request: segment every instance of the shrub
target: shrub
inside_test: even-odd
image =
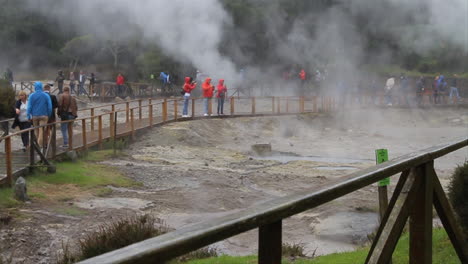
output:
[[[462,165],[457,167],[454,172],[450,183],[449,188],[448,197],[455,211],[459,217],[461,224],[465,231],[465,234],[468,234],[468,160]]]
[[[285,258],[286,257],[294,259],[298,258],[302,258],[306,257],[305,253],[304,252],[304,245],[299,243],[283,243],[282,248],[282,254]]]
[[[88,234],[85,238],[80,240],[78,252],[72,252],[69,247],[68,243],[62,246],[63,250],[62,257],[61,255],[56,263],[65,264],[72,263],[100,255],[129,245],[138,242],[166,233],[169,229],[158,220],[148,215],[140,215],[142,216],[129,217],[107,225],[100,227],[98,231]]]
[[[2,118],[10,118],[14,117],[14,112],[15,96],[16,98],[15,92],[12,87],[10,83],[6,80],[0,79],[0,99],[1,97],[0,106],[0,120],[2,120]]]

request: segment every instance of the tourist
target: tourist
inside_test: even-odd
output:
[[[224,103],[226,96],[227,92],[227,88],[225,84],[224,83],[224,79],[220,79],[218,84],[217,87],[217,93],[216,95],[218,103],[217,108],[217,114],[220,115],[224,115],[223,111],[224,107]]]
[[[69,92],[74,93],[76,94],[75,87],[75,76],[74,72],[70,72],[69,78],[70,82],[69,84],[71,91]]]
[[[96,84],[95,74],[93,73],[91,73],[89,79],[89,95],[96,96],[96,93],[94,92],[95,82]]]
[[[204,116],[208,116],[211,114],[209,110],[209,105],[211,102],[211,98],[213,97],[214,87],[211,83],[211,78],[208,77],[203,83],[202,85],[204,109]]]
[[[73,120],[77,118],[77,111],[78,111],[76,99],[70,94],[70,88],[65,86],[63,93],[58,102],[58,114],[62,121]],[[68,127],[73,126],[73,122],[61,122],[61,129],[63,140],[63,148],[68,148],[69,136],[68,131]]]
[[[86,76],[83,71],[80,71],[78,82],[78,97],[81,93],[86,94],[86,91],[84,87],[86,80]]]
[[[37,82],[34,84],[35,92],[30,95],[29,98],[27,108],[27,115],[32,121],[34,127],[46,125],[50,116],[52,112],[52,104],[51,99],[49,95],[43,92],[43,85],[41,82]],[[39,128],[34,131],[39,146],[43,147],[44,128]]]
[[[193,81],[192,77],[185,77],[185,83],[183,87],[184,95],[184,100],[183,113],[182,117],[188,117],[188,107],[191,94],[192,90],[194,90],[196,86],[197,83]]]
[[[169,74],[165,73],[166,72],[161,72],[159,78],[161,82],[161,91],[164,92],[169,92],[170,78]]]
[[[118,75],[116,79],[116,96],[123,96],[124,92],[124,86],[125,80],[124,76],[120,73],[118,73]]]
[[[303,96],[304,96],[305,92],[306,83],[307,77],[306,73],[304,69],[301,69],[300,73],[299,74],[299,78],[301,83],[300,86],[300,95]]]
[[[423,103],[423,98],[425,90],[424,77],[421,76],[416,83],[416,89],[417,103],[420,107]]]
[[[63,86],[65,78],[63,74],[63,71],[61,70],[58,71],[58,76],[56,77],[56,81],[58,85],[59,93],[60,94],[64,93],[63,92]]]
[[[454,74],[454,76],[451,80],[450,85],[450,91],[449,98],[451,103],[455,103],[454,102],[452,99],[453,95],[454,97],[454,94],[459,101],[461,98],[459,94],[458,87],[458,78],[457,74]]]
[[[395,79],[393,76],[389,76],[391,77],[386,81],[384,97],[385,101],[385,104],[388,106],[392,106],[393,96],[393,90],[395,83]]]
[[[28,117],[27,111],[28,99],[27,95],[25,91],[20,91],[18,95],[19,97],[15,105],[15,109],[16,113],[14,122],[11,129],[15,129],[17,126],[21,130],[27,129],[31,127],[31,123]],[[27,148],[29,148],[29,133],[27,132],[23,132],[22,134],[21,132],[21,137],[23,145],[23,151],[26,151]]]
[[[58,104],[57,97],[54,95],[50,93],[51,88],[52,87],[48,84],[44,86],[44,92],[49,95],[51,100],[52,106],[52,111],[48,119],[48,124],[51,124],[56,122],[56,110],[58,106]],[[46,144],[47,144],[49,136],[50,136],[50,131],[52,127],[51,125],[49,126],[47,126],[45,132]]]

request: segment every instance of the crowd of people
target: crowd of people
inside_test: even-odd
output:
[[[210,77],[206,77],[201,86],[202,93],[203,99],[203,108],[204,116],[211,116],[211,111],[210,107],[213,96],[216,96],[217,102],[217,115],[224,115],[224,102],[227,95],[227,87],[224,82],[224,79],[220,79],[216,87],[211,83],[212,79]],[[185,77],[185,82],[182,88],[182,92],[184,100],[183,113],[183,117],[188,117],[188,107],[192,92],[197,88],[197,82],[191,77]]]
[[[41,82],[34,82],[34,89],[35,91],[28,96],[25,91],[20,91],[18,95],[19,97],[15,104],[15,118],[12,127],[14,130],[17,126],[21,130],[27,129],[32,126],[36,127],[33,132],[39,146],[44,149],[48,147],[48,141],[51,131],[51,126],[44,126],[56,122],[57,115],[61,121],[73,120],[77,118],[77,112],[78,108],[76,99],[72,96],[70,87],[61,87],[61,93],[57,96],[51,93],[51,87],[49,84],[45,85]],[[68,148],[68,127],[74,124],[71,122],[62,122],[61,129],[63,141],[62,148]],[[28,132],[23,132],[21,136],[24,151],[29,148],[31,144]]]

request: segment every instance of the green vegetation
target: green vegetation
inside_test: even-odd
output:
[[[97,232],[87,234],[85,237],[79,240],[79,248],[78,252],[74,253],[70,251],[68,246],[64,246],[64,255],[59,259],[58,263],[74,263],[78,261],[100,255],[125,246],[168,232],[166,226],[156,226],[159,222],[154,218],[148,215],[143,215],[141,216],[130,217],[100,227]]]
[[[3,208],[11,208],[17,206],[21,204],[20,202],[13,198],[13,189],[9,188],[0,188],[0,209]]]
[[[0,99],[1,97],[0,104],[0,121],[4,118],[10,118],[14,117],[14,108],[11,106],[14,106],[16,98],[15,92],[12,88],[10,83],[6,80],[2,79],[0,79]]]
[[[331,255],[322,256],[311,259],[298,259],[294,261],[284,259],[282,263],[287,264],[293,263],[296,264],[359,264],[364,263],[369,249],[368,247],[352,252],[331,254]],[[433,251],[433,263],[446,264],[456,264],[460,262],[444,229],[434,229],[433,238]],[[251,264],[256,263],[258,257],[254,256],[240,257],[221,256],[217,258],[213,258],[188,262],[188,264]],[[409,234],[404,234],[400,239],[393,255],[393,264],[405,264],[409,262],[409,251],[408,247],[409,243]]]
[[[71,162],[61,162],[56,164],[57,168],[57,172],[53,174],[46,173],[42,170],[38,170],[26,178],[28,187],[29,197],[34,200],[46,200],[56,202],[68,202],[81,195],[90,194],[101,197],[109,195],[113,190],[105,186],[127,187],[141,185],[135,182],[121,174],[115,169],[92,161],[101,161],[109,158],[114,155],[112,150],[101,151],[91,152],[82,160],[75,163]],[[0,188],[0,209],[16,207],[23,204],[13,198],[13,188]],[[61,212],[68,215],[81,215],[82,213],[72,208],[68,211]]]
[[[457,167],[454,172],[450,183],[449,188],[448,196],[451,203],[453,207],[459,218],[461,224],[464,229],[465,233],[468,238],[468,189],[467,191],[468,183],[468,160],[462,165]]]

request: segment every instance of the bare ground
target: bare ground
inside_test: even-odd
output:
[[[332,116],[322,115],[307,115],[275,117],[205,120],[176,123],[152,130],[135,141],[126,151],[128,155],[121,158],[104,161],[107,165],[115,167],[144,186],[131,188],[112,188],[112,193],[105,197],[97,197],[90,194],[77,195],[71,200],[40,203],[33,199],[32,203],[23,206],[11,224],[0,227],[0,251],[5,257],[13,253],[17,261],[23,260],[27,263],[51,263],[64,242],[75,240],[102,224],[117,218],[135,213],[149,213],[163,220],[172,228],[177,228],[234,212],[263,201],[301,191],[318,189],[356,170],[374,165],[374,149],[387,148],[391,158],[468,136],[468,116],[465,109],[367,109],[349,111]],[[324,254],[354,249],[367,241],[367,234],[373,231],[377,224],[377,194],[375,186],[370,186],[322,206],[287,219],[284,224],[284,241],[302,243],[308,253]],[[237,255],[255,254],[257,233],[252,231],[213,245],[222,253]],[[468,159],[468,149],[464,148],[435,161],[436,170],[445,186],[455,166]],[[251,145],[257,143],[271,143],[274,152],[268,157],[257,157],[251,150]],[[70,212],[69,208],[76,208],[77,213]],[[392,181],[392,188],[396,183],[396,177]]]

